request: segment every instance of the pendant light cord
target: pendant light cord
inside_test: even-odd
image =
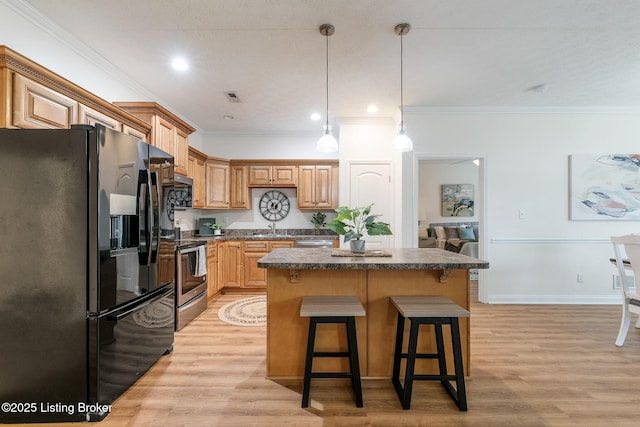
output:
[[[329,127],[328,113],[329,95],[329,51],[328,53],[329,45],[329,34],[325,34],[326,42],[326,129],[328,133]]]
[[[404,131],[403,109],[403,103],[404,105],[403,98],[403,34],[400,35],[401,43],[401,94],[401,131]]]

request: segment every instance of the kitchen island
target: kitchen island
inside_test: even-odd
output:
[[[331,256],[335,249],[277,249],[259,260],[257,266],[268,269],[267,290],[267,363],[266,370],[268,378],[303,378],[309,318],[300,318],[299,313],[302,296],[310,295],[356,295],[366,309],[366,317],[356,317],[356,324],[361,376],[371,378],[391,378],[397,313],[389,301],[389,296],[416,295],[443,295],[469,310],[469,268],[484,269],[490,267],[488,262],[441,249],[387,249],[373,256],[357,257],[338,250],[342,256]],[[316,339],[316,351],[336,351],[336,346],[342,351],[346,351],[346,338],[342,325],[319,324]],[[346,359],[314,359],[314,371],[348,371]],[[469,319],[459,319],[466,375],[470,373]],[[433,350],[433,328],[422,327],[420,331],[419,351]],[[422,359],[416,365],[416,371],[437,369],[434,361]],[[449,346],[448,327],[444,326],[446,345]]]

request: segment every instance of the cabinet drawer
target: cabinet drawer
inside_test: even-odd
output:
[[[245,252],[268,252],[269,250],[269,242],[267,241],[247,241],[243,242],[243,247]]]
[[[270,246],[270,250],[273,250],[281,248],[293,248],[295,242],[293,241],[271,241]]]

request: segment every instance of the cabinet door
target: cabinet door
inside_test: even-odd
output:
[[[217,281],[218,274],[217,270],[218,266],[217,257],[217,242],[210,242],[207,246],[207,265],[208,297],[210,298],[218,292],[218,279]]]
[[[206,171],[205,175],[206,179],[206,208],[216,208],[220,209],[229,208],[229,164],[222,163],[217,161],[215,162],[205,162]]]
[[[218,267],[222,269],[222,287],[241,287],[242,257],[242,246],[240,241],[228,241],[223,244],[223,251],[222,255],[219,259],[220,263]]]
[[[248,184],[248,166],[231,165],[230,190],[230,207],[238,209],[251,209],[251,193]]]
[[[174,148],[174,158],[175,172],[177,173],[186,175],[188,173],[187,169],[188,153],[188,135],[183,131],[179,129],[176,129],[175,143]]]
[[[122,131],[123,133],[131,135],[141,140],[146,142],[147,140],[147,135],[144,133],[138,130],[123,124],[122,127]]]
[[[257,263],[259,259],[268,254],[268,252],[245,252],[243,257],[244,275],[242,287],[245,288],[261,288],[266,289],[267,283],[267,269],[258,267]]]
[[[271,183],[276,186],[295,186],[297,183],[297,166],[272,166],[272,179]]]
[[[206,203],[206,170],[205,161],[201,159],[196,159],[195,166],[195,172],[193,188],[193,207],[204,208]]]
[[[337,207],[338,203],[338,181],[337,176],[338,170],[336,166],[328,165],[303,165],[299,167],[299,180],[297,192],[298,206],[301,209],[332,209]]]
[[[153,134],[152,144],[164,151],[174,156],[174,148],[176,136],[176,129],[174,125],[161,117],[156,116],[154,121],[153,130]]]
[[[70,125],[78,122],[78,103],[72,99],[67,97],[21,75],[13,74],[13,97],[12,126],[28,129],[48,128],[53,129],[69,129]]]
[[[299,181],[297,191],[298,208],[315,208],[315,166],[309,165],[304,165],[299,167]]]
[[[271,185],[271,179],[272,181],[271,172],[271,166],[249,166],[249,186],[267,186]]]
[[[315,200],[314,200],[316,208],[330,208],[334,207],[334,195],[333,172],[333,167],[331,166],[319,165],[315,167],[315,188],[314,192]]]
[[[79,123],[84,124],[95,126],[96,124],[100,124],[117,131],[121,131],[122,125],[116,120],[104,114],[84,105],[80,104],[79,107]]]

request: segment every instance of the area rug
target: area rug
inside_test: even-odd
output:
[[[218,316],[220,320],[231,325],[242,326],[266,326],[266,296],[255,297],[245,298],[225,305],[218,310]]]

